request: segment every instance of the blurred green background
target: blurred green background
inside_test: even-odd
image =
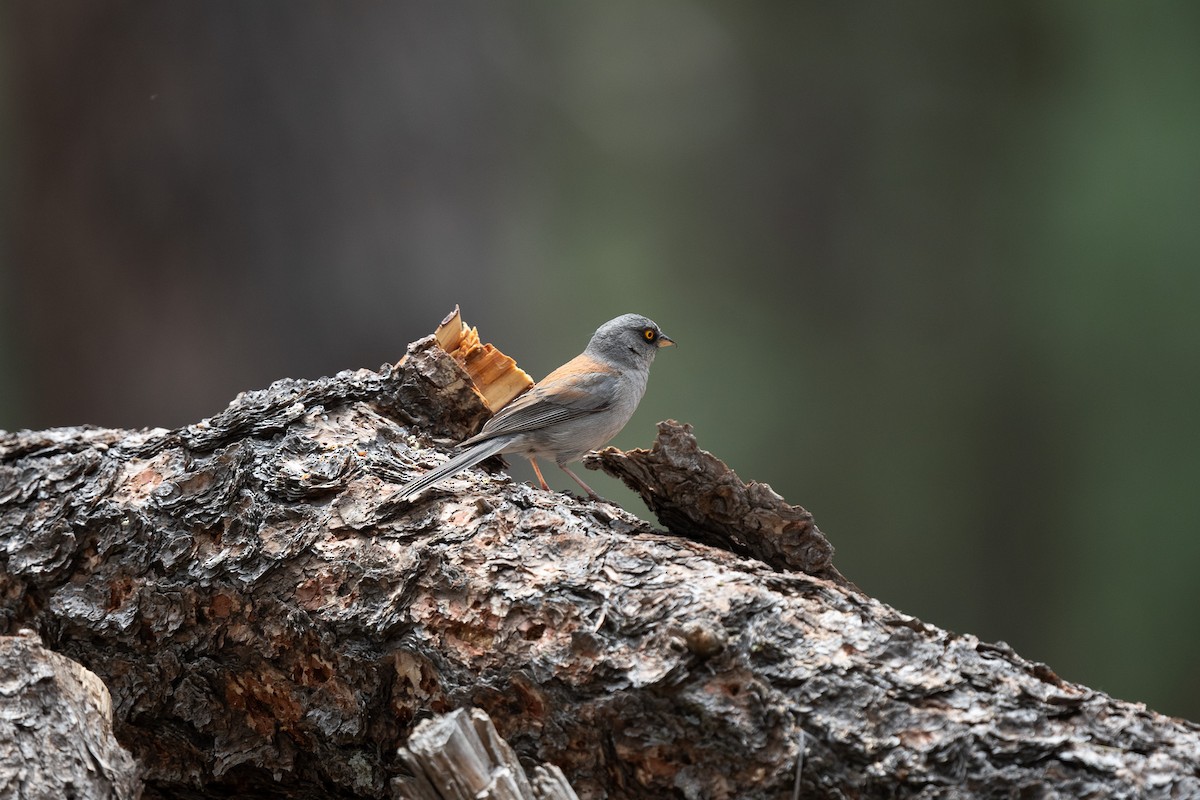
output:
[[[598,323],[627,310],[648,314],[682,344],[659,357],[645,402],[616,445],[649,446],[657,419],[692,421],[704,447],[813,512],[838,549],[837,566],[870,593],[935,625],[1005,641],[1071,679],[1173,714],[1200,719],[1200,115],[1200,4],[1089,2],[655,3],[11,3],[0,6],[0,234],[0,427],[183,425],[219,411],[239,390],[393,360],[459,302],[468,321],[538,378],[580,350]],[[624,488],[589,472],[599,492],[636,507]]]

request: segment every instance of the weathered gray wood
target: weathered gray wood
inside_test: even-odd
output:
[[[98,677],[75,662],[43,648],[37,635],[29,633],[13,637],[0,637],[0,797],[18,800],[136,800],[143,793],[139,767],[113,736],[111,703],[108,691]]]
[[[0,627],[37,627],[48,645],[97,673],[112,690],[116,733],[144,767],[155,797],[387,798],[407,767],[398,753],[418,720],[461,707],[482,707],[521,758],[559,765],[582,798],[791,798],[798,750],[806,732],[803,797],[1183,797],[1200,795],[1200,729],[1066,681],[1009,649],[924,624],[861,593],[834,572],[820,534],[800,510],[738,480],[677,425],[663,428],[654,457],[634,453],[603,456],[671,492],[660,469],[693,476],[684,505],[660,497],[669,535],[613,506],[515,484],[505,476],[470,470],[410,503],[395,500],[402,481],[445,457],[434,445],[453,442],[480,424],[487,413],[455,363],[425,339],[401,366],[312,381],[286,381],[240,398],[209,421],[174,431],[118,431],[80,428],[0,435]]]
[[[533,789],[533,795],[540,800],[578,800],[578,796],[574,791],[561,769],[557,765],[549,764],[534,767],[533,774],[530,779]]]
[[[535,767],[535,782],[530,781],[512,749],[499,735],[487,714],[479,709],[461,709],[419,723],[400,756],[415,777],[398,779],[393,785],[398,800],[579,800],[560,771],[555,765]]]

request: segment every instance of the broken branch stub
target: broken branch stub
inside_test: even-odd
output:
[[[400,750],[400,758],[413,775],[393,778],[392,787],[396,800],[580,800],[556,765],[535,765],[529,778],[514,751],[499,734],[487,713],[477,708],[461,709],[424,720],[417,725],[406,746]]]
[[[441,348],[458,362],[470,377],[472,382],[487,406],[494,413],[531,387],[534,383],[531,377],[517,366],[515,361],[490,344],[481,342],[477,328],[468,326],[462,319],[460,310],[458,305],[439,325],[434,335]]]
[[[699,447],[691,425],[668,420],[658,424],[658,436],[651,450],[637,449],[624,452],[612,446],[586,456],[583,463],[590,469],[599,469],[621,480],[639,495],[664,526],[674,534],[759,560],[779,570],[797,570],[847,586],[853,586],[832,566],[833,547],[813,522],[811,512],[789,504],[766,484],[742,481],[723,461]]]

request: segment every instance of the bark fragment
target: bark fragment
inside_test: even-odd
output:
[[[811,513],[798,506],[789,505],[766,484],[742,481],[724,462],[699,447],[691,425],[668,420],[658,424],[658,436],[651,450],[637,449],[626,452],[609,447],[585,457],[585,467],[603,470],[636,491],[662,524],[672,533],[756,559],[781,570],[798,570],[845,585],[850,585],[832,564],[834,549],[814,523]]]

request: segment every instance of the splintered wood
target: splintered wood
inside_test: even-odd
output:
[[[441,322],[434,334],[440,346],[466,370],[491,411],[495,412],[532,386],[534,382],[529,375],[519,368],[513,359],[505,355],[489,343],[481,343],[477,329],[469,326],[462,320],[460,310],[457,305],[453,312]]]
[[[480,709],[458,710],[419,723],[399,755],[413,775],[394,779],[392,788],[400,800],[579,800],[559,767],[552,765],[533,766],[533,778],[528,777],[511,747],[497,732],[489,716]]]

